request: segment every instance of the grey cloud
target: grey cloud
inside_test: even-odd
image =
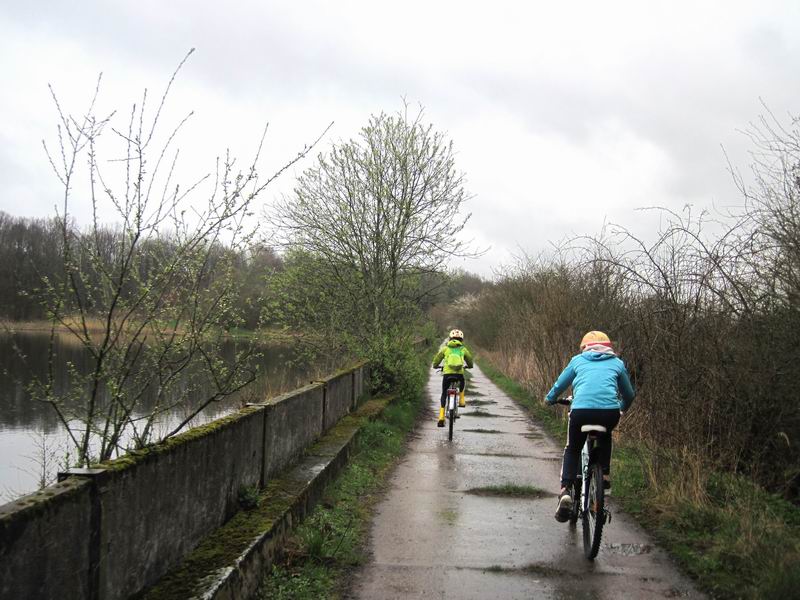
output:
[[[664,61],[643,65],[629,72],[624,85],[614,88],[584,85],[574,78],[537,77],[528,79],[500,77],[491,72],[463,72],[460,84],[484,97],[486,105],[505,106],[509,112],[523,116],[530,132],[556,135],[580,145],[604,122],[619,122],[629,129],[634,135],[655,145],[672,157],[676,167],[667,189],[676,195],[708,196],[725,184],[727,177],[725,161],[720,145],[724,145],[735,159],[746,160],[747,140],[736,131],[747,127],[747,120],[756,118],[760,109],[759,96],[765,96],[768,102],[785,110],[792,110],[800,93],[800,81],[791,74],[800,72],[800,54],[788,54],[780,36],[768,28],[759,27],[741,41],[741,55],[729,57],[733,64],[721,70],[712,64],[691,65]],[[764,69],[773,68],[778,63],[786,77],[780,86],[764,78]],[[748,62],[742,60],[755,42],[763,51]]]
[[[588,55],[567,61],[561,48],[553,44],[539,60],[551,66],[493,53],[491,44],[480,38],[480,22],[470,33],[488,58],[479,65],[448,66],[432,53],[425,65],[406,59],[404,48],[384,48],[380,34],[373,35],[375,48],[364,50],[347,43],[350,32],[337,29],[341,23],[319,23],[319,15],[308,13],[308,26],[300,28],[270,3],[112,2],[89,0],[76,4],[53,1],[19,4],[0,18],[0,28],[42,32],[54,40],[79,41],[95,59],[100,69],[109,56],[166,76],[190,46],[199,48],[184,74],[204,89],[223,92],[235,112],[240,101],[293,103],[324,114],[323,98],[334,98],[352,106],[394,110],[401,94],[425,104],[430,114],[445,115],[450,127],[458,123],[463,136],[468,123],[496,111],[511,114],[531,133],[552,136],[578,146],[586,144],[604,123],[615,122],[639,139],[652,144],[670,158],[675,170],[659,183],[662,197],[674,202],[702,200],[727,201],[726,194],[734,195],[719,144],[724,144],[738,165],[747,161],[748,140],[735,132],[757,117],[760,96],[779,113],[798,111],[800,59],[794,4],[770,4],[763,16],[732,37],[722,11],[715,27],[703,32],[704,40],[725,39],[726,48],[693,51],[692,40],[663,35],[644,47],[631,49],[629,58],[609,73],[593,71]],[[519,209],[479,210],[481,232],[498,243],[526,243],[571,233],[594,232],[599,226],[577,212],[571,222],[550,220],[539,205],[533,212],[543,218],[527,224],[521,217],[529,211],[524,190],[518,192]],[[12,158],[0,155],[0,177],[9,182],[15,178]],[[492,198],[483,197],[476,201],[489,205]],[[526,148],[507,148],[511,152],[525,152]],[[338,130],[345,138],[356,133]]]
[[[55,38],[73,39],[78,36],[98,58],[98,64],[102,64],[102,57],[110,52],[125,60],[148,63],[154,71],[168,72],[192,46],[199,50],[187,68],[212,88],[223,88],[232,95],[252,93],[259,86],[269,94],[280,94],[286,97],[303,97],[316,87],[332,86],[372,96],[376,90],[390,89],[387,95],[394,98],[412,85],[413,71],[400,65],[391,70],[380,64],[370,54],[358,54],[338,43],[339,37],[322,38],[291,29],[280,14],[259,3],[248,8],[237,4],[183,2],[157,3],[111,3],[91,0],[72,6],[59,2],[26,4],[15,16],[14,26],[44,31]]]

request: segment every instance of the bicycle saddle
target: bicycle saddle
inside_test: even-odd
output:
[[[584,425],[580,428],[582,432],[601,432],[603,433],[607,431],[606,427],[598,425]]]

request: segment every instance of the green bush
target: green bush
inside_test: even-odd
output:
[[[245,510],[249,510],[257,507],[259,502],[259,488],[255,485],[250,486],[243,486],[239,488],[238,495],[238,502],[241,509]]]

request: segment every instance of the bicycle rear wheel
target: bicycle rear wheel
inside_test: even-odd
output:
[[[454,424],[455,418],[455,410],[449,410],[448,415],[448,422],[449,420],[448,429],[448,440],[452,441],[453,437]]]
[[[592,560],[597,556],[600,546],[603,526],[605,521],[605,515],[602,467],[596,462],[589,469],[587,473],[588,481],[586,485],[586,497],[584,501],[584,508],[582,517],[584,552],[587,559]]]
[[[458,408],[458,395],[460,392],[459,384],[452,381],[448,390],[447,401],[448,429],[448,440],[452,441],[453,437],[454,424]]]

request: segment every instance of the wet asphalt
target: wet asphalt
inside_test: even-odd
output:
[[[348,598],[373,599],[409,598],[508,599],[538,598],[551,599],[704,598],[686,577],[680,575],[666,554],[654,545],[650,537],[610,500],[613,519],[604,529],[601,551],[593,562],[583,557],[580,522],[576,529],[554,520],[563,442],[556,443],[475,366],[468,386],[467,405],[456,425],[453,442],[447,441],[447,429],[435,427],[442,379],[433,371],[428,383],[430,409],[413,434],[408,453],[393,472],[384,498],[377,504],[370,534],[371,559],[355,572]],[[540,498],[516,498],[477,494],[469,490],[506,484],[534,486],[545,493]]]

